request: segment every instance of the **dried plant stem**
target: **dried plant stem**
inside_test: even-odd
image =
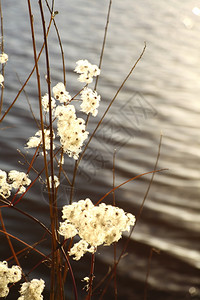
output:
[[[145,282],[144,295],[144,300],[148,299],[147,298],[147,294],[148,280],[150,272],[150,267],[152,259],[153,253],[154,252],[159,253],[159,250],[155,249],[156,248],[151,248],[148,260],[148,266],[146,276]]]
[[[59,31],[54,18],[53,17],[53,22],[56,32],[57,35],[60,48],[62,60],[63,74],[63,80],[65,87],[66,85],[66,70],[65,63],[64,50],[62,44],[61,38],[59,32]],[[47,6],[52,16],[54,14],[54,10],[53,9],[54,5],[53,0],[52,4],[52,8],[50,8],[50,7],[47,0],[45,0]]]
[[[104,32],[104,35],[102,47],[101,51],[99,64],[99,68],[101,68],[104,52],[106,40],[108,28],[109,21],[111,9],[112,0],[110,0],[109,5],[107,16],[106,24]],[[82,158],[85,151],[89,144],[89,143],[96,131],[95,131],[91,138],[85,147],[85,148],[79,160],[77,161],[76,162],[74,168],[72,183],[70,195],[70,203],[68,204],[71,204],[73,199],[74,189],[76,176],[78,168],[78,166]],[[98,79],[99,76],[96,77],[96,78],[94,90],[96,90],[97,89]],[[89,120],[90,114],[91,113],[89,113],[86,119],[86,127],[87,125]],[[74,99],[80,92],[73,97]]]
[[[78,163],[76,160],[75,162],[72,181],[70,192],[70,199],[69,204],[73,204],[72,203],[74,192],[75,183],[76,175],[78,168]]]
[[[18,266],[21,267],[18,259],[13,246],[9,236],[7,233],[3,219],[2,214],[0,209],[0,221],[5,235],[7,240],[12,253],[15,260]]]
[[[112,4],[112,0],[110,0],[109,3],[109,5],[107,15],[106,24],[104,32],[104,35],[102,47],[100,57],[99,65],[99,69],[101,69],[102,62],[103,58],[104,52],[106,41],[108,29],[109,22],[111,9]],[[95,91],[97,88],[99,76],[97,76],[96,79],[94,89]]]
[[[6,116],[14,105],[17,100],[22,92],[25,86],[26,86],[34,72],[36,68],[36,64],[35,64],[32,70],[24,83],[21,88],[18,92],[15,98],[9,107],[5,112],[1,118],[0,121],[0,124]],[[44,42],[39,53],[36,61],[38,62],[44,48]],[[50,29],[53,18],[51,18],[49,23],[47,31],[47,36],[48,36]]]
[[[68,265],[66,261],[64,268],[63,277],[63,282],[65,282],[68,272],[69,268],[68,270]],[[73,243],[73,238],[71,238],[68,246],[67,255],[67,257],[69,260],[69,256],[68,252],[71,248]],[[63,243],[63,247],[66,242],[66,239]]]
[[[150,181],[146,192],[142,203],[140,207],[140,210],[138,215],[137,215],[135,224],[131,230],[129,234],[129,236],[124,246],[118,259],[116,263],[116,265],[118,265],[128,246],[130,239],[131,236],[139,218],[142,212],[146,198],[147,198],[151,185],[152,185],[155,173],[162,171],[167,170],[167,169],[156,170],[158,163],[160,155],[160,151],[162,142],[162,136],[161,134],[158,149],[158,151],[156,161],[154,167],[154,171],[142,174],[138,176],[136,176],[137,178],[143,176],[143,175],[152,173],[152,176]],[[99,300],[103,299],[103,297],[105,294],[112,279],[115,273],[114,272],[114,266],[111,272],[110,271],[111,275],[107,282],[106,286],[103,291]],[[112,192],[111,190],[110,192],[106,194],[106,196]],[[130,179],[129,181],[132,180],[134,179]],[[100,201],[102,198],[99,200]]]
[[[90,300],[92,295],[92,287],[94,276],[94,271],[95,257],[95,253],[92,253],[91,258],[91,263],[90,274],[89,285],[89,289],[88,294],[85,299],[86,300]]]
[[[37,58],[35,39],[33,20],[33,16],[32,14],[30,0],[28,0],[28,4],[30,20],[31,29],[32,35],[32,39],[34,56],[36,71],[37,81],[38,93],[39,103],[40,117],[42,136],[42,140],[44,159],[45,172],[47,183],[47,185],[49,200],[51,224],[52,232],[52,256],[51,277],[50,296],[50,300],[51,300],[55,299],[55,254],[56,244],[54,219],[53,206],[52,196],[49,181],[48,168],[47,161],[45,143],[44,125],[43,120],[43,114],[41,100],[41,94],[40,77]],[[44,43],[46,52],[47,54],[46,34],[46,30],[45,32],[45,36]],[[43,23],[43,33],[44,31],[44,26],[45,28],[44,20]],[[39,1],[40,8],[41,10],[41,1]],[[51,138],[52,136],[52,129],[51,131]],[[53,184],[53,179],[52,181],[52,186]],[[51,165],[52,167],[52,162],[51,161]],[[51,169],[51,170],[53,174],[52,168]],[[50,99],[50,103],[51,105],[51,101]],[[41,14],[42,16],[42,11]],[[53,176],[52,179],[54,178]]]
[[[39,129],[40,129],[40,125],[37,119],[36,118],[35,114],[34,113],[30,102],[28,96],[26,92],[25,87],[24,86],[23,91],[25,96],[29,107],[30,111],[35,122],[38,128]],[[21,85],[22,87],[22,83],[20,79],[18,74],[16,74],[17,77],[19,82]]]
[[[2,9],[1,0],[0,1],[0,10],[1,26],[1,43],[0,41],[1,49],[2,54],[4,51],[4,38],[3,23],[3,16]],[[3,100],[4,90],[4,86],[2,83],[1,88],[1,92],[0,107],[0,115],[1,117],[1,113],[3,105]],[[4,77],[4,63],[2,66],[2,74]]]
[[[113,263],[114,283],[114,294],[115,300],[117,300],[117,293],[118,295],[117,288],[117,272],[116,274],[117,268],[117,263],[116,265],[117,259],[117,254],[116,252],[117,244],[116,241],[113,245],[113,249],[114,251],[113,255],[114,255]],[[116,154],[116,150],[115,148],[113,155],[113,190],[115,187],[115,164]],[[112,193],[113,199],[113,206],[116,206],[115,191],[114,189]]]
[[[146,47],[146,42],[145,45],[139,57],[134,64],[126,77],[123,81],[116,93],[112,100],[111,101],[103,115],[100,120],[92,134],[87,143],[77,162],[77,164],[79,164],[88,146],[96,132],[99,127],[104,119],[110,108],[117,97],[119,93],[132,73],[138,63],[141,59],[145,51]]]
[[[51,231],[40,221],[36,218],[34,217],[22,210],[13,205],[10,201],[6,200],[0,199],[1,202],[7,205],[4,207],[8,207],[13,209],[34,221],[34,222],[38,224],[50,235],[51,235]]]
[[[62,245],[61,248],[60,248],[65,259],[68,266],[69,271],[71,275],[73,283],[74,294],[75,300],[78,300],[78,296],[77,289],[74,276],[71,266],[69,262],[69,260],[67,256],[63,247]]]
[[[27,247],[33,250],[42,256],[46,259],[48,257],[40,251],[35,248],[22,240],[11,234],[7,232],[6,231],[6,235],[7,235],[12,238],[23,244]],[[0,228],[0,232],[2,233],[5,233],[3,229],[2,231]]]
[[[25,252],[31,253],[30,252],[30,251],[29,247],[26,247],[17,252],[16,253],[17,256],[21,256],[19,255]],[[31,246],[34,248],[42,242],[44,240],[40,239],[42,240],[38,241]],[[13,256],[11,256],[7,259],[6,260],[8,261],[13,260]],[[32,272],[30,271],[27,273],[25,274],[27,275]],[[42,262],[46,261],[46,259],[42,259]]]
[[[47,74],[48,93],[49,97],[49,114],[50,140],[50,165],[51,175],[52,181],[51,190],[49,194],[49,199],[50,217],[51,221],[52,241],[52,260],[51,273],[50,300],[54,300],[58,298],[61,300],[64,299],[63,290],[63,286],[61,272],[61,261],[60,252],[57,248],[57,225],[56,227],[57,221],[57,206],[55,196],[54,179],[53,181],[54,175],[54,164],[53,159],[54,155],[53,148],[53,125],[52,118],[51,95],[51,90],[50,67],[48,50],[48,46],[46,34],[45,18],[44,17],[42,2],[43,1],[39,0],[39,4],[41,16],[43,31],[45,50]],[[49,185],[48,178],[47,179],[47,185]],[[57,286],[55,285],[57,280]]]
[[[134,64],[126,77],[123,81],[113,98],[108,106],[100,120],[97,125],[90,137],[83,150],[79,158],[76,162],[76,164],[74,170],[73,178],[72,183],[72,189],[70,199],[70,203],[72,202],[73,192],[75,183],[76,175],[78,168],[79,165],[85,153],[85,152],[89,145],[96,132],[100,126],[108,112],[110,108],[120,92],[123,87],[130,76],[134,70],[138,63],[142,58],[146,48],[146,42],[144,46],[144,47],[139,57]]]
[[[21,200],[24,196],[35,183],[44,171],[45,170],[45,166],[38,174],[37,176],[31,183],[27,188],[25,192],[14,202],[14,201],[16,197],[18,192],[17,191],[13,198],[11,202],[14,206],[15,205],[21,201]],[[54,156],[58,154],[57,153],[61,150],[59,149],[54,155]],[[50,162],[50,161],[46,164],[48,165]],[[32,168],[30,167],[29,167],[30,169]],[[29,172],[28,170],[27,174]]]
[[[110,194],[117,189],[122,186],[133,180],[137,179],[143,176],[153,173],[161,172],[169,169],[165,168],[164,168],[162,169],[156,170],[140,174],[131,178],[124,182],[112,189],[108,192],[101,198],[100,199],[95,205],[97,205]]]
[[[31,7],[30,0],[28,0],[28,6],[30,21],[32,37],[32,41],[33,47],[34,57],[36,72],[37,79],[38,95],[39,102],[40,116],[41,127],[42,135],[42,140],[44,159],[45,171],[47,180],[48,190],[49,195],[51,195],[50,191],[48,177],[49,179],[48,172],[47,159],[46,155],[45,140],[44,128],[43,115],[41,100],[41,91],[40,76],[38,64],[35,39],[34,28],[33,17]]]
[[[149,191],[153,182],[154,176],[155,176],[155,172],[157,168],[159,159],[160,157],[160,153],[162,141],[162,134],[160,135],[160,139],[159,143],[157,156],[154,168],[154,172],[152,174],[151,179],[148,186],[147,190],[144,196],[142,204],[141,204],[139,212],[137,216],[136,217],[136,222],[134,227],[135,227],[137,222],[139,219],[143,209],[144,205],[144,204],[149,193]]]

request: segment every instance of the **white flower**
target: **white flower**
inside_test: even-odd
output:
[[[66,240],[67,239],[74,237],[78,232],[75,226],[76,225],[71,224],[67,221],[60,223],[59,234],[64,236]]]
[[[64,84],[61,82],[60,82],[55,86],[54,86],[52,90],[53,92],[54,97],[55,99],[60,101],[62,103],[69,103],[70,99],[71,101],[71,96],[70,96],[68,91],[66,91]]]
[[[0,185],[1,183],[1,182],[5,182],[7,179],[7,173],[4,171],[0,169]]]
[[[1,262],[0,260],[0,297],[5,297],[8,295],[9,291],[8,284],[11,283],[15,283],[19,281],[21,279],[22,275],[22,271],[20,267],[18,266],[12,266],[10,269],[6,261]]]
[[[76,256],[74,258],[74,260],[78,260],[88,251],[88,247],[89,245],[86,241],[82,240],[78,241],[80,242],[75,243],[73,247],[70,249],[69,253],[70,257],[72,255]]]
[[[34,279],[30,282],[26,282],[22,284],[20,291],[21,296],[17,299],[20,300],[42,300],[43,298],[43,296],[41,295],[45,286],[45,284],[43,280],[42,279],[38,280],[39,279]]]
[[[81,97],[82,101],[81,106],[81,110],[87,114],[90,113],[95,117],[96,116],[98,112],[97,108],[99,107],[100,95],[99,96],[95,90],[94,93],[91,89],[87,88],[85,88],[81,93]]]
[[[12,186],[7,183],[2,184],[4,185],[0,185],[0,195],[4,198],[8,198],[11,194]]]
[[[87,84],[92,83],[93,79],[92,75],[91,77],[89,73],[82,73],[84,74],[80,74],[78,79],[80,82],[87,83]]]
[[[29,140],[28,140],[26,148],[32,148],[36,147],[41,143],[42,145],[42,131],[40,130],[35,133],[35,136],[29,138]],[[46,150],[49,150],[50,148],[50,140],[51,142],[50,135],[50,130],[44,129],[45,141],[45,146]],[[55,138],[55,134],[53,132],[53,139]],[[55,149],[55,145],[53,145],[53,149]]]
[[[26,189],[24,186],[20,186],[18,192],[18,194],[22,194],[25,193]]]
[[[15,265],[14,265],[10,268],[8,268],[8,278],[10,283],[14,283],[20,281],[22,276],[22,271],[20,267]]]
[[[46,93],[42,98],[42,105],[45,112],[49,112],[49,95]],[[54,110],[56,106],[56,103],[54,98],[52,96],[51,99],[51,109]]]
[[[54,176],[54,181],[53,179],[54,185],[54,187],[57,188],[60,184],[60,182],[57,176],[55,174]],[[52,183],[52,176],[49,177],[49,183],[51,189]]]
[[[7,62],[8,60],[8,55],[6,53],[2,53],[1,55],[0,53],[0,63],[3,64]]]
[[[11,194],[12,187],[9,183],[8,185],[7,178],[7,173],[4,171],[0,170],[0,196],[2,196],[4,198],[8,198]]]
[[[63,106],[58,106],[55,111],[55,116],[56,116],[58,120],[57,125],[57,132],[60,137],[60,141],[63,148],[64,152],[68,154],[69,157],[73,157],[74,159],[78,159],[78,157],[84,142],[87,138],[89,133],[85,129],[85,122],[83,119],[79,118],[76,117],[75,109],[76,108],[72,105]]]
[[[1,73],[0,75],[0,85],[3,86],[4,78],[4,77]]]
[[[10,171],[8,175],[8,179],[11,183],[12,187],[16,189],[20,188],[22,186],[28,185],[27,186],[31,183],[31,180],[29,179],[27,174],[23,172],[15,171],[17,170],[13,170],[11,171]]]
[[[122,231],[129,231],[131,226],[135,225],[135,216],[129,213],[124,212],[123,209],[109,205],[103,203],[98,206],[94,206],[89,198],[74,203],[63,207],[62,216],[65,221],[60,223],[59,233],[67,238],[72,237],[69,233],[73,232],[74,237],[76,230],[81,240],[80,242],[75,244],[70,250],[69,255],[75,255],[75,260],[79,259],[83,256],[85,252],[90,252],[94,253],[99,245],[107,246],[113,243],[118,241],[122,236]]]
[[[93,80],[94,75],[95,77],[99,75],[100,74],[100,70],[97,65],[92,65],[92,64],[87,61],[89,60],[80,60],[76,62],[77,65],[74,71],[81,75],[79,77],[78,79],[80,82],[91,83]]]
[[[74,71],[80,74],[83,73],[87,73],[90,68],[91,64],[87,61],[89,60],[78,60],[76,63],[77,65]]]
[[[84,282],[84,281],[88,283],[90,279],[89,277],[85,277],[80,281]]]
[[[38,146],[41,142],[41,138],[34,136],[32,137],[30,137],[27,143],[27,148],[34,148]]]

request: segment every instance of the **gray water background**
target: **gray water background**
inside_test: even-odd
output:
[[[146,41],[147,46],[144,56],[116,100],[90,146],[81,164],[76,186],[75,199],[83,199],[88,196],[95,202],[112,187],[112,164],[114,148],[116,150],[115,171],[116,185],[136,175],[153,170],[155,164],[161,132],[163,137],[158,168],[167,168],[168,170],[155,175],[154,182],[148,195],[142,215],[133,233],[127,256],[120,262],[118,275],[119,299],[143,299],[150,247],[160,250],[160,254],[153,253],[149,278],[148,299],[200,299],[200,244],[199,240],[200,224],[200,207],[199,200],[200,184],[199,155],[200,67],[200,17],[194,7],[198,7],[199,1],[129,0],[113,2],[107,40],[98,91],[102,98],[98,117],[90,119],[89,131],[92,131],[130,69],[140,54]],[[73,70],[78,59],[86,59],[98,65],[109,1],[88,1],[84,0],[70,1],[56,1],[56,8],[59,12],[56,18],[64,49],[67,69],[67,89],[73,96],[81,87]],[[33,55],[27,5],[26,1],[3,1],[5,51],[10,57],[5,69],[4,112],[21,86],[19,79],[23,83],[33,66]],[[24,161],[15,149],[20,149],[25,153],[24,145],[37,129],[23,93],[1,125],[0,138],[0,168],[7,171],[14,169],[26,170],[18,161]],[[145,176],[122,187],[116,193],[116,204],[137,215],[151,177]],[[48,206],[44,188],[38,183],[19,206],[41,219],[48,227]],[[31,243],[38,240],[38,232],[28,220],[24,219],[26,226],[16,213],[8,209],[3,212],[8,231]],[[52,28],[49,38],[52,86],[63,79],[60,52],[55,32]],[[97,281],[107,270],[112,261],[113,251],[101,248],[97,257]],[[26,89],[34,114],[38,115],[36,79],[33,75]],[[41,25],[37,0],[33,5],[37,45],[39,50],[42,42]],[[45,57],[41,56],[40,67],[43,94],[47,92],[45,81]],[[66,183],[63,179],[62,184],[63,193],[60,199],[60,208],[68,201]],[[1,237],[1,261],[8,256],[5,239]],[[89,270],[83,265],[78,275],[82,278],[88,275]],[[66,159],[66,169],[70,177],[71,160]],[[112,289],[107,298],[112,299]],[[46,251],[45,244],[40,248]],[[43,274],[35,274],[44,278]],[[124,245],[120,242],[119,249]],[[28,158],[33,152],[29,151]]]

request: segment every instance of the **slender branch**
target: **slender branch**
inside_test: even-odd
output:
[[[78,296],[76,284],[74,276],[71,265],[70,264],[69,260],[67,256],[63,247],[62,245],[61,248],[60,248],[65,259],[69,269],[70,274],[72,278],[74,293],[75,300],[78,300]]]
[[[11,202],[14,206],[15,205],[19,202],[21,201],[21,200],[28,191],[35,183],[41,175],[45,169],[45,166],[38,174],[38,175],[31,183],[27,188],[25,192],[19,197],[20,198],[16,200],[14,204],[14,201],[17,195],[17,191],[13,198]],[[57,154],[60,150],[59,148],[59,150],[53,155],[57,155]],[[50,162],[50,161],[46,164],[48,165]]]
[[[138,63],[141,59],[145,51],[146,47],[146,42],[145,45],[139,57],[135,63],[132,67],[125,79],[123,81],[116,93],[115,95],[111,101],[103,115],[100,120],[88,141],[77,162],[79,164],[88,146],[96,132],[99,127],[104,119],[110,108],[117,97],[119,93],[132,73]]]
[[[15,251],[9,236],[7,233],[3,219],[2,214],[0,209],[0,221],[2,225],[3,230],[9,245],[14,258],[18,266],[21,268],[21,266],[18,259]]]
[[[134,64],[126,77],[123,81],[113,98],[107,108],[100,120],[90,137],[83,150],[79,158],[76,162],[76,168],[74,169],[73,180],[72,179],[73,184],[75,184],[76,172],[77,174],[78,167],[85,153],[85,152],[89,145],[96,132],[103,121],[113,103],[122,89],[128,79],[137,65],[138,63],[141,59],[145,51],[146,47],[146,43],[145,43],[144,47],[139,57]],[[72,202],[73,191],[72,191],[70,199],[70,202]]]
[[[131,236],[139,218],[141,214],[144,204],[144,203],[146,199],[153,181],[152,178],[152,177],[154,178],[155,173],[160,172],[158,171],[168,170],[166,169],[156,170],[160,155],[161,144],[162,140],[162,134],[160,137],[160,141],[159,143],[157,156],[154,168],[154,170],[155,171],[149,172],[153,174],[152,175],[149,185],[145,194],[143,202],[142,202],[138,216],[136,217],[136,221],[130,232],[127,240],[116,263],[116,265],[118,265],[128,246],[130,239]],[[114,266],[112,269],[111,275],[107,282],[107,284],[103,291],[99,300],[103,299],[104,294],[105,294],[108,287],[114,275]],[[143,175],[142,173],[141,175]]]
[[[11,237],[19,242],[23,244],[29,248],[33,250],[42,256],[46,258],[46,255],[41,252],[35,248],[28,244],[22,240],[11,234],[7,232],[6,231],[6,236],[7,234],[10,238]],[[5,234],[5,233],[4,231],[0,229],[0,232]]]
[[[63,80],[65,87],[66,85],[66,72],[65,61],[64,52],[61,39],[58,28],[56,24],[55,18],[54,20],[53,18],[53,23],[55,28],[58,39],[59,44],[61,52],[62,61],[63,73]],[[58,12],[54,12],[53,8],[54,6],[54,2],[53,4],[54,0],[52,3],[52,7],[51,9],[47,1],[48,0],[45,0],[47,6],[51,14],[55,16]]]
[[[116,241],[113,245],[114,253],[113,265],[114,271],[113,269],[114,275],[114,292],[115,300],[117,300],[117,293],[118,295],[117,286],[117,264],[116,266],[117,258],[117,244]],[[115,162],[116,154],[116,150],[115,148],[113,155],[113,190],[115,187]],[[112,192],[113,198],[113,206],[116,206],[115,191]]]
[[[26,86],[34,72],[36,68],[36,63],[35,63],[33,68],[26,80],[19,91],[18,92],[15,98],[9,107],[5,112],[1,118],[0,121],[0,124],[6,116],[14,105],[17,100],[19,97],[25,86]],[[36,60],[38,62],[42,53],[42,52],[44,48],[44,42],[43,44]],[[48,35],[50,30],[51,24],[53,19],[51,19],[49,23],[48,29],[47,31],[47,35]]]
[[[55,251],[57,243],[56,244],[57,239],[56,234],[55,220],[56,216],[55,211],[55,197],[54,180],[54,176],[53,155],[54,157],[53,150],[53,134],[52,117],[51,96],[50,66],[49,61],[48,47],[46,35],[46,31],[44,14],[43,9],[42,2],[43,1],[39,0],[39,4],[41,16],[43,31],[45,49],[46,64],[47,74],[48,93],[49,99],[49,113],[50,135],[50,164],[52,183],[50,188],[49,183],[48,172],[46,172],[46,176],[49,194],[49,199],[50,217],[51,221],[52,241],[51,245],[52,247],[52,257],[51,276],[50,297],[51,300],[55,299],[55,283],[56,261],[56,253]],[[58,268],[57,271],[59,271]]]
[[[140,207],[140,209],[138,215],[136,217],[136,221],[135,226],[140,217],[144,206],[144,204],[149,193],[149,191],[153,182],[154,176],[155,176],[155,172],[157,168],[159,159],[160,157],[160,153],[162,141],[162,135],[161,133],[160,138],[158,149],[158,152],[154,168],[154,173],[153,171],[151,179],[150,181],[146,192],[142,203]]]
[[[13,209],[17,211],[25,216],[29,218],[38,224],[50,235],[51,235],[51,231],[40,221],[36,218],[31,215],[20,209],[15,206],[9,201],[8,200],[6,201],[2,199],[0,199],[0,201],[5,204],[7,205],[4,207],[8,207]]]
[[[97,205],[110,194],[117,189],[122,186],[133,180],[137,179],[145,175],[147,175],[153,173],[161,172],[169,169],[164,168],[162,169],[157,170],[144,173],[131,178],[124,182],[112,189],[108,192],[101,198],[100,199],[95,205]]]
[[[25,96],[29,107],[30,111],[35,122],[38,128],[40,129],[40,125],[37,119],[36,118],[32,108],[31,104],[29,100],[28,95],[25,89],[25,88],[24,86],[23,91]],[[18,80],[22,87],[22,83],[18,74],[16,72],[16,75],[18,79]]]
[[[1,43],[0,41],[1,49],[2,54],[4,51],[4,38],[3,23],[3,16],[2,9],[1,0],[0,1],[0,10],[1,26]],[[1,117],[1,113],[3,105],[3,100],[4,90],[4,86],[2,83],[1,88],[1,92],[0,107],[0,115]],[[4,77],[4,63],[2,66],[2,74]]]
[[[91,265],[90,272],[89,287],[89,291],[87,296],[85,300],[91,300],[92,292],[92,287],[94,276],[94,271],[95,257],[95,253],[92,253],[91,258]]]
[[[149,257],[148,261],[148,265],[147,270],[145,282],[144,295],[144,300],[148,299],[147,298],[147,294],[148,280],[150,272],[150,268],[153,254],[153,252],[159,253],[159,250],[155,249],[156,248],[151,248]]]
[[[100,57],[99,65],[99,69],[101,69],[102,62],[104,53],[105,46],[107,35],[109,22],[111,9],[112,1],[113,0],[110,0],[107,14],[106,24],[105,28],[103,41]],[[96,79],[94,89],[95,91],[97,88],[99,76],[97,76]]]

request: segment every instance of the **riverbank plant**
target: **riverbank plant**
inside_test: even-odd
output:
[[[38,128],[33,130],[31,137],[24,142],[25,146],[19,145],[20,152],[24,158],[24,171],[14,170],[6,171],[0,168],[0,205],[1,234],[6,237],[12,256],[2,258],[0,262],[0,297],[8,297],[14,286],[19,288],[15,298],[21,300],[43,299],[43,291],[47,288],[49,292],[49,299],[68,299],[68,291],[65,286],[69,276],[74,299],[78,299],[78,291],[71,260],[77,261],[76,268],[79,268],[78,262],[85,259],[85,254],[89,253],[91,260],[87,276],[82,279],[85,284],[85,299],[92,299],[95,288],[94,281],[95,276],[94,272],[95,258],[98,247],[114,245],[115,249],[113,261],[109,272],[106,277],[108,284],[114,280],[114,295],[117,300],[117,289],[116,272],[117,266],[126,250],[128,243],[126,243],[123,250],[117,258],[116,243],[121,239],[124,232],[130,232],[129,239],[136,222],[136,218],[132,213],[124,211],[121,207],[117,207],[114,200],[112,205],[106,204],[106,197],[113,194],[121,186],[145,174],[141,174],[129,179],[118,186],[111,187],[109,192],[96,202],[92,199],[77,199],[74,195],[75,184],[80,163],[87,150],[88,146],[123,86],[144,54],[146,45],[119,88],[92,132],[88,132],[88,124],[91,118],[95,118],[98,114],[98,109],[103,100],[97,89],[102,62],[112,0],[110,2],[108,12],[102,49],[99,62],[91,62],[89,58],[82,58],[74,63],[74,71],[80,86],[75,95],[71,95],[66,89],[65,66],[63,47],[56,23],[57,13],[54,9],[54,1],[50,3],[40,0],[38,2],[38,13],[41,19],[43,43],[39,52],[36,47],[35,24],[31,4],[31,0],[27,0],[29,16],[29,22],[31,30],[34,62],[33,68],[17,95],[8,108],[4,111],[4,101],[3,96],[5,75],[4,70],[9,62],[9,53],[4,53],[3,21],[1,25],[2,30],[0,62],[2,66],[2,71],[0,75],[0,83],[2,93],[0,107],[0,120],[2,124],[26,86],[33,73],[36,73],[39,116],[35,116]],[[10,209],[21,216],[31,219],[44,233],[45,239],[50,240],[51,248],[48,253],[42,253],[39,246],[42,241],[38,240],[38,244],[32,245],[25,241],[14,236],[6,230],[3,217],[1,212]],[[46,186],[48,197],[50,227],[46,226],[42,221],[32,216],[31,211],[22,211],[19,207],[20,203],[30,189],[38,182]],[[51,78],[48,35],[55,28],[58,35],[58,42],[60,46],[63,68],[62,79],[53,86]],[[36,252],[40,257],[32,270],[27,270],[22,267],[20,261],[21,256],[28,251]],[[69,201],[60,209],[59,199],[60,179],[64,175],[69,195]],[[43,274],[38,278],[32,278],[32,272],[43,264],[47,264],[49,277],[48,284],[43,278]],[[46,64],[46,86],[41,86],[40,58],[41,54],[45,54]],[[70,158],[74,164],[72,179],[69,179],[64,170],[64,166],[66,162],[66,157]],[[22,245],[22,249],[18,253],[14,248],[12,240],[16,240]],[[107,284],[98,296],[103,298],[106,292]],[[43,5],[49,9],[49,15],[45,18]],[[39,158],[41,163],[39,169],[34,169]],[[31,160],[27,159],[27,153],[33,153]],[[84,119],[79,116],[80,112],[85,115]],[[47,93],[41,93],[45,89]],[[141,205],[141,211],[144,204]],[[152,173],[156,172],[156,168]]]

